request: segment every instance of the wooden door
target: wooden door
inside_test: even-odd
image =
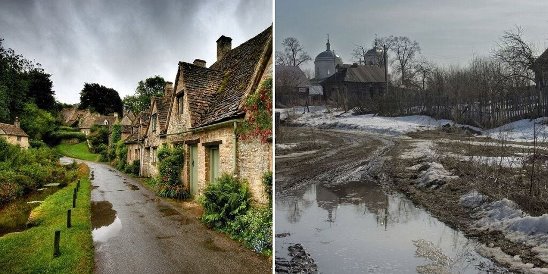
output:
[[[190,188],[190,192],[193,197],[197,192],[198,190],[198,173],[197,169],[198,169],[197,145],[190,145],[190,172],[189,177],[190,185],[189,183]]]

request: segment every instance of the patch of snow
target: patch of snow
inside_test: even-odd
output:
[[[405,159],[416,159],[425,157],[428,158],[433,158],[436,154],[433,148],[435,146],[434,145],[433,141],[427,140],[416,140],[411,143],[411,148],[404,151],[403,152],[400,156],[400,158]]]
[[[447,181],[458,178],[458,176],[455,176],[445,169],[442,164],[436,162],[432,162],[427,164],[428,168],[420,173],[417,179],[418,187],[428,187],[435,188],[440,186],[446,183]]]
[[[477,250],[482,256],[492,258],[497,261],[505,265],[509,265],[510,270],[522,272],[527,273],[548,273],[548,268],[536,268],[533,264],[529,263],[523,263],[523,262],[519,255],[513,256],[509,255],[502,251],[500,247],[488,247],[484,245],[480,245]]]
[[[532,142],[534,138],[534,134],[535,122],[536,126],[537,141],[548,141],[548,117],[543,117],[532,120],[528,119],[524,119],[510,123],[504,125],[496,128],[484,131],[486,135],[492,138],[502,140],[500,139],[504,139],[509,141],[522,142]]]
[[[298,144],[296,143],[290,143],[280,144],[278,143],[274,146],[276,146],[276,149],[283,149],[281,150],[288,149],[292,149],[298,146]]]
[[[459,202],[462,206],[469,208],[476,208],[483,204],[486,200],[488,196],[481,194],[476,190],[474,190],[460,197]]]
[[[539,253],[538,258],[548,263],[548,214],[536,217],[530,216],[520,210],[516,203],[507,199],[501,200],[485,204],[478,208],[474,216],[479,219],[474,223],[475,227],[480,230],[497,230],[503,232],[509,240],[526,244],[534,247],[534,251]]]
[[[282,158],[292,158],[299,157],[307,155],[316,153],[319,150],[314,150],[310,151],[298,152],[282,155],[276,155],[276,157],[277,159]]]
[[[519,168],[523,167],[524,157],[514,156],[501,157],[479,156],[475,156],[461,155],[453,153],[446,153],[445,156],[447,156],[458,159],[462,161],[466,161],[493,166],[497,166],[501,165],[502,167],[509,168]]]

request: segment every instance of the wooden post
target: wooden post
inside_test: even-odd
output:
[[[67,228],[70,228],[71,226],[71,209],[67,210]]]
[[[60,230],[56,230],[55,232],[54,243],[54,251],[53,255],[54,257],[58,257],[60,254],[60,250],[59,246],[60,242],[60,235],[61,231]]]
[[[76,197],[76,192],[74,192],[73,195],[73,200],[72,207],[75,208],[76,206],[76,201],[77,195]]]

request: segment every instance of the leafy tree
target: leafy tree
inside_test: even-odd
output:
[[[29,78],[29,83],[28,96],[34,100],[34,102],[39,108],[47,110],[53,110],[55,107],[56,101],[55,103],[54,93],[55,93],[52,89],[52,82],[50,79],[51,75],[46,73],[40,69],[34,69],[27,74]]]
[[[124,98],[123,103],[125,108],[135,113],[138,113],[145,110],[150,106],[151,98],[154,96],[163,96],[166,81],[161,77],[157,75],[153,77],[150,77],[143,81],[144,80],[139,81],[134,95],[129,95]]]
[[[51,113],[45,110],[38,108],[36,104],[32,103],[27,103],[24,107],[21,119],[21,126],[24,131],[28,134],[31,139],[41,139],[49,133],[54,131],[56,126],[55,123],[56,119]]]
[[[306,52],[297,39],[293,37],[289,37],[282,40],[283,51],[276,51],[276,65],[299,66],[302,64],[312,60],[310,56]]]
[[[106,87],[96,83],[85,83],[84,87],[80,93],[80,104],[79,108],[84,109],[89,109],[96,112],[106,115],[116,112],[121,115],[123,106],[119,95],[117,91],[111,88]]]

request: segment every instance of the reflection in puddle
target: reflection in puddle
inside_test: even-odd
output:
[[[486,271],[494,267],[493,263],[475,252],[476,242],[465,237],[459,232],[452,229],[436,219],[398,193],[387,194],[374,182],[350,182],[342,186],[310,185],[302,196],[284,197],[276,197],[276,233],[286,237],[276,237],[276,257],[288,258],[288,247],[293,244],[301,243],[314,259],[318,266],[318,270],[323,273],[353,273],[358,272],[403,273],[427,272],[433,269],[443,269],[449,272],[466,273],[476,273]],[[446,258],[434,261],[433,258]]]
[[[122,227],[121,220],[117,217],[116,212],[113,208],[111,203],[107,201],[93,201],[91,204],[91,218],[93,230],[92,233],[92,237],[94,242],[105,242],[112,237],[116,235],[121,231]]]

